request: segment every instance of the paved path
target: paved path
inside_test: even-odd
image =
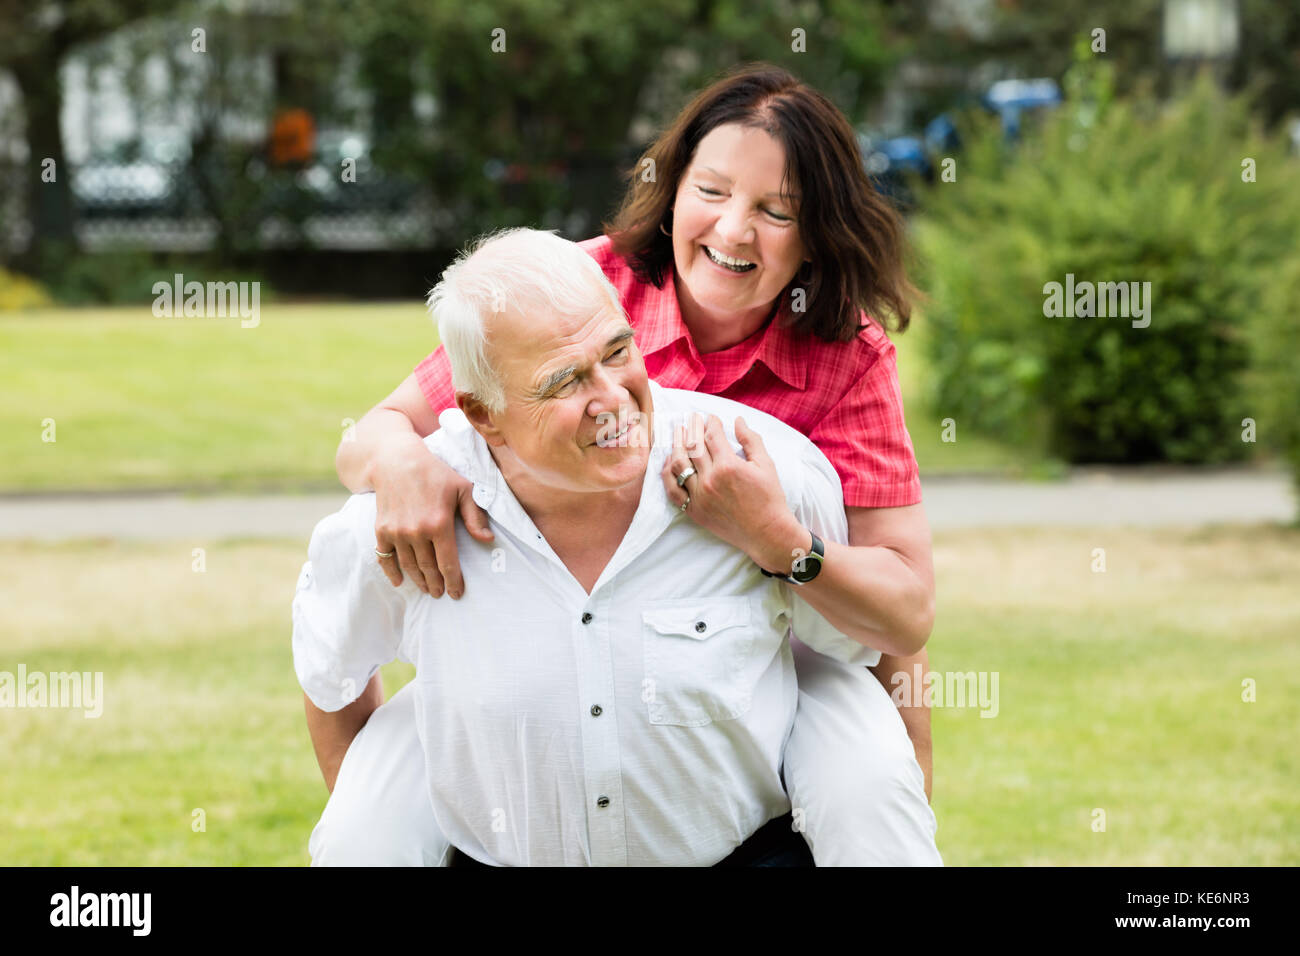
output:
[[[1245,470],[1201,471],[1158,469],[1109,470],[1081,468],[1062,481],[1040,483],[987,478],[937,476],[923,481],[925,507],[933,530],[998,526],[1185,526],[1212,523],[1290,522],[1297,512],[1296,499],[1288,476],[1284,472]],[[91,537],[208,539],[228,537],[307,539],[317,520],[342,506],[347,494],[340,492],[299,495],[221,495],[198,497],[176,494],[0,497],[0,538],[50,540]]]

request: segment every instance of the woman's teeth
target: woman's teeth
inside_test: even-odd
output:
[[[705,254],[715,263],[734,272],[747,272],[756,268],[756,264],[743,259],[732,258],[719,253],[707,246],[703,246]]]

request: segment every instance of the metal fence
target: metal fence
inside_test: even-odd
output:
[[[249,250],[301,247],[346,250],[377,250],[435,246],[455,228],[450,211],[438,211],[429,190],[420,184],[371,169],[349,182],[319,166],[271,172],[254,164],[237,170],[173,163],[95,161],[73,166],[68,171],[74,214],[74,232],[85,250],[206,251],[219,246]],[[0,172],[0,240],[11,254],[21,254],[35,239],[28,214],[25,192],[30,172],[12,166]]]

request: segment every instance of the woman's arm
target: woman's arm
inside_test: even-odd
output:
[[[374,490],[373,473],[379,466],[381,458],[392,453],[394,447],[420,440],[439,429],[438,418],[426,402],[413,372],[385,399],[368,411],[339,445],[336,455],[336,469],[343,484],[355,494]]]
[[[893,508],[846,507],[849,545],[826,541],[822,572],[811,582],[800,587],[799,595],[841,633],[864,645],[896,657],[911,657],[924,647],[934,623],[934,589],[929,527],[921,504]],[[680,506],[690,494],[688,514],[701,526],[748,554],[762,569],[789,574],[795,555],[809,553],[812,535],[788,508],[775,465],[758,435],[739,417],[735,425],[737,439],[745,453],[744,459],[733,451],[720,418],[713,415],[691,422],[692,436],[683,427],[674,438],[674,450],[665,460],[663,482],[671,500]],[[688,463],[697,470],[683,490],[677,487],[675,477]]]
[[[445,591],[456,600],[465,592],[455,539],[455,518],[458,513],[472,536],[488,544],[494,539],[486,513],[472,500],[472,484],[427,450],[422,438],[439,428],[437,420],[413,373],[387,398],[365,414],[352,431],[341,440],[336,456],[336,468],[343,484],[355,493],[373,490],[376,495],[376,551],[395,553],[379,562],[393,586],[400,586],[405,573],[426,593],[438,598]]]
[[[846,508],[849,531],[849,546],[826,541],[824,567],[815,579],[799,589],[800,597],[822,614],[836,629],[862,643],[892,657],[907,658],[920,652],[928,639],[934,623],[934,580],[929,528],[922,504],[893,508]],[[807,554],[811,535],[791,516],[785,530],[776,532],[754,557],[761,567],[789,573],[796,548]]]

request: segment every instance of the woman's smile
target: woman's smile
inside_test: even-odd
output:
[[[700,245],[706,257],[712,263],[727,272],[734,274],[744,274],[755,270],[758,265],[754,262],[743,258],[728,256],[717,249],[707,245]]]

